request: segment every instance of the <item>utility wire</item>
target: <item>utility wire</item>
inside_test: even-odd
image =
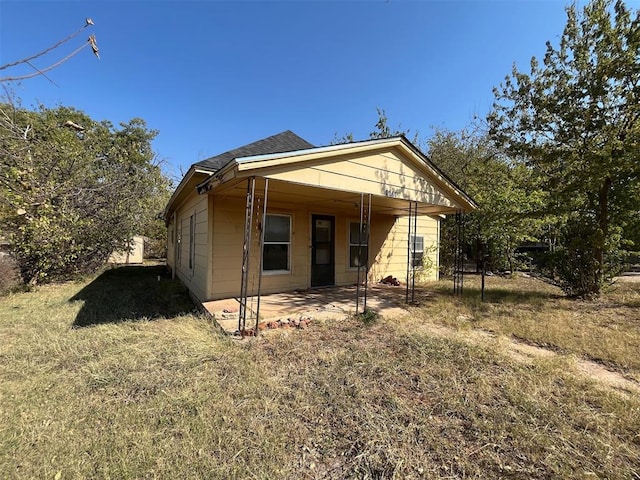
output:
[[[25,75],[16,77],[8,77],[0,78],[0,82],[21,80],[31,78],[39,75],[43,75],[45,71],[46,72],[58,66],[68,60],[75,55],[81,50],[86,47],[90,45],[90,43],[85,43],[73,52],[57,62],[43,69],[37,70],[30,74]]]
[[[0,66],[0,71],[10,67],[24,63],[39,57],[58,47],[64,43],[70,40],[80,34],[83,30],[89,26],[93,25],[93,21],[91,19],[87,19],[85,25],[83,26],[77,31],[73,33],[64,39],[58,42],[52,46],[32,56],[25,59],[19,60],[15,62]]]

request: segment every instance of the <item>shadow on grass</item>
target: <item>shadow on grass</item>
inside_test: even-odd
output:
[[[497,288],[493,287],[485,289],[485,303],[501,303],[524,304],[539,300],[553,300],[566,298],[563,294],[543,291],[534,291],[513,290],[506,288]],[[468,299],[477,298],[480,302],[482,293],[480,288],[472,287],[464,287],[463,293],[463,297]]]
[[[130,320],[148,320],[179,315],[193,310],[194,306],[186,288],[177,280],[172,280],[165,266],[126,266],[107,270],[68,301],[85,301],[73,324],[73,328],[109,323],[114,323]]]
[[[529,279],[526,283],[504,280],[509,283],[502,282],[502,285],[489,284],[485,288],[484,303],[527,304],[543,301],[567,298],[559,289],[551,288],[546,284]],[[465,280],[462,297],[463,301],[482,302],[482,292],[480,284],[480,277],[475,275],[465,275]],[[439,285],[434,288],[434,291],[441,295],[455,296],[452,287],[452,283],[450,281],[445,285]]]

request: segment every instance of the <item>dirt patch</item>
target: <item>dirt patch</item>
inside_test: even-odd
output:
[[[484,330],[455,330],[444,326],[432,324],[425,324],[424,328],[433,335],[465,341],[477,345],[489,345],[500,346],[506,354],[517,361],[526,363],[538,358],[550,358],[567,356],[550,349],[521,342],[516,339],[506,337]],[[608,369],[604,366],[593,361],[582,359],[576,359],[575,364],[577,373],[621,394],[627,396],[631,394],[640,394],[640,383],[625,377],[619,373]]]
[[[618,281],[632,283],[640,283],[640,272],[626,272],[614,280]]]
[[[610,387],[619,390],[630,393],[640,393],[640,383],[634,381],[626,378],[618,372],[614,372],[595,362],[581,359],[576,362],[577,368],[581,373]]]

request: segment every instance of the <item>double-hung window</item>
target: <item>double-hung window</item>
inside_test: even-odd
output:
[[[413,236],[413,234],[410,238],[411,262],[412,268],[420,268],[423,266],[424,246],[424,236]]]
[[[367,227],[366,224],[362,224],[362,229],[360,222],[349,222],[349,266],[352,268],[362,267],[367,265],[368,261],[368,251],[366,235],[366,231]]]
[[[290,272],[291,225],[291,216],[287,215],[273,214],[266,215],[264,228],[263,265],[263,272]]]

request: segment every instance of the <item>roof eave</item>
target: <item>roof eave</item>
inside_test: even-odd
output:
[[[201,168],[196,168],[195,165],[192,165],[182,179],[174,191],[167,204],[163,212],[163,217],[166,223],[168,223],[170,214],[173,210],[173,204],[179,197],[182,193],[185,187],[189,182],[194,175],[199,174],[210,175],[214,172]]]
[[[399,143],[401,137],[391,137],[383,139],[368,140],[357,142],[325,146],[287,152],[242,157],[235,159],[240,169],[247,169],[251,163],[262,162],[272,160],[282,159],[311,154],[319,154],[337,152],[344,150],[348,150],[355,151],[367,149],[375,145],[379,145]]]
[[[235,177],[238,165],[237,160],[233,159],[219,170],[211,174],[203,181],[196,185],[196,190],[198,194],[204,194],[216,186],[229,180]]]
[[[400,137],[405,145],[417,155],[417,156],[423,160],[427,167],[444,180],[445,183],[458,195],[465,200],[469,208],[464,210],[467,212],[473,211],[479,207],[477,203],[443,171],[428,158],[428,157],[403,135]]]

